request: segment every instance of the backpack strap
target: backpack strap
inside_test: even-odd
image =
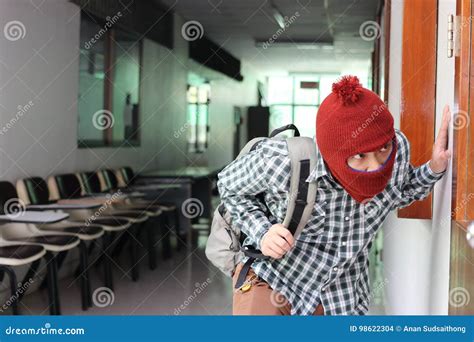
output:
[[[288,228],[295,238],[297,238],[307,223],[312,213],[317,193],[317,182],[305,182],[309,175],[316,165],[316,143],[310,137],[291,137],[287,139],[289,155],[291,162],[291,171],[289,196],[287,209],[283,225]]]
[[[297,238],[307,223],[312,213],[316,198],[317,190],[317,182],[308,183],[306,180],[316,165],[317,160],[316,147],[316,143],[310,137],[289,137],[287,140],[291,168],[289,196],[287,208],[283,225],[288,228],[295,238]],[[244,283],[249,270],[252,264],[255,259],[267,259],[268,257],[263,255],[260,250],[256,250],[253,246],[242,246],[241,249],[248,258],[239,274],[234,288],[239,289]]]

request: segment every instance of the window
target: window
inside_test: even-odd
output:
[[[188,135],[187,139],[188,143],[188,152],[193,153],[202,153],[207,149],[208,145],[209,121],[210,86],[209,82],[195,74],[190,73],[188,77],[187,104],[187,113]]]
[[[339,76],[338,74],[326,74],[322,75],[314,74],[296,74],[298,75],[268,77],[268,104],[270,107],[270,131],[287,124],[292,123],[298,127],[302,136],[315,137],[315,124],[316,114],[320,103],[331,91],[332,87],[332,83],[336,81]]]
[[[139,101],[140,69],[142,45],[137,34],[123,30],[112,25],[114,18],[110,18],[107,22],[102,22],[83,12],[81,17],[80,40],[80,56],[78,108],[79,117],[78,130],[78,147],[128,146],[139,145]]]

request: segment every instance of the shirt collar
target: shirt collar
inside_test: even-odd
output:
[[[317,156],[316,159],[316,165],[306,180],[306,182],[313,182],[317,181],[320,177],[326,176],[332,179],[332,177],[330,173],[325,164],[321,154],[320,155],[319,149],[316,149]]]

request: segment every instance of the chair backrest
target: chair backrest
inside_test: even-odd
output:
[[[105,185],[105,191],[107,191],[114,190],[118,188],[118,182],[117,178],[114,173],[111,169],[104,169],[98,172],[102,173],[101,174],[103,178]]]
[[[98,193],[102,192],[100,180],[96,172],[90,171],[92,172],[83,172],[78,174],[78,177],[80,180],[84,193],[89,194],[94,193]]]
[[[58,194],[60,199],[73,199],[78,198],[82,196],[82,191],[81,184],[76,174],[69,173],[71,174],[63,174],[54,176],[54,180],[57,188]]]
[[[32,178],[27,178],[17,181],[17,192],[20,197],[20,199],[27,203],[35,205],[38,204],[46,204],[50,203],[50,195],[46,181],[39,177],[30,177]]]
[[[121,188],[126,187],[130,184],[126,179],[124,175],[123,170],[122,168],[119,169],[113,170],[118,183],[118,187]]]
[[[20,206],[22,205],[17,193],[15,186],[11,183],[7,181],[0,181],[0,214],[3,215],[7,214],[11,214],[13,209],[17,208],[17,210],[21,210]]]
[[[133,183],[135,180],[135,176],[132,168],[127,166],[120,169],[125,182],[129,185]]]

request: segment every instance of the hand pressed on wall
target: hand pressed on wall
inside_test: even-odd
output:
[[[442,123],[434,144],[433,147],[432,156],[429,165],[432,171],[436,173],[440,173],[446,170],[449,160],[451,156],[451,151],[448,150],[448,133],[449,123],[451,119],[451,113],[447,104],[444,108],[443,113]]]

